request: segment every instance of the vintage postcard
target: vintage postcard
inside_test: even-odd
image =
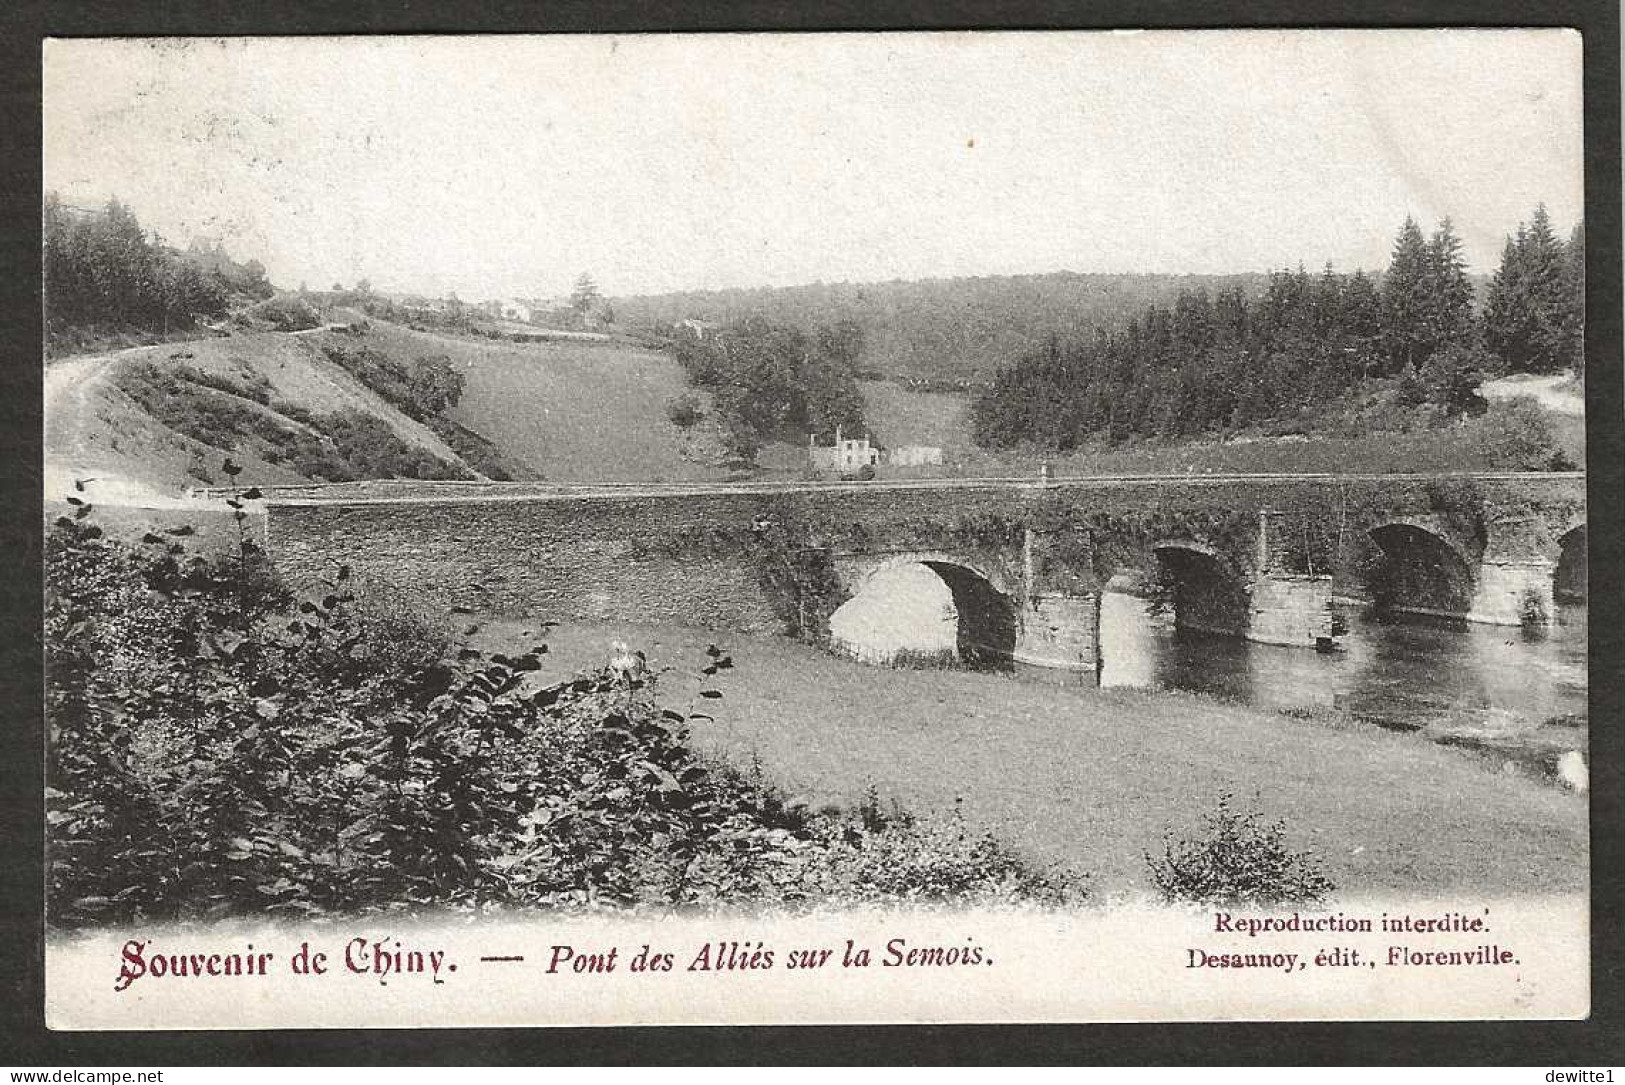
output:
[[[1574,1019],[1590,1012],[1584,261],[1581,36],[1562,28],[48,40],[44,47],[47,1023],[61,1030],[786,1023]]]

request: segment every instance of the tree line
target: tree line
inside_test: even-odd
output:
[[[115,198],[99,209],[70,208],[55,192],[45,198],[43,228],[43,267],[48,341],[58,346],[70,344],[75,332],[139,332],[161,334],[191,329],[199,318],[223,318],[234,299],[259,300],[275,293],[258,261],[235,263],[217,247],[197,245],[185,251],[172,248],[144,230],[133,211]]]
[[[1183,290],[1171,304],[1152,304],[1120,328],[1056,338],[1002,371],[972,405],[974,439],[985,446],[1008,447],[1028,443],[1065,451],[1089,440],[1123,441],[1136,436],[1184,436],[1229,431],[1292,418],[1310,418],[1349,394],[1387,387],[1399,407],[1434,404],[1449,415],[1483,410],[1477,387],[1487,374],[1552,372],[1583,367],[1583,228],[1566,243],[1556,240],[1544,206],[1509,241],[1480,313],[1455,228],[1444,219],[1430,237],[1408,216],[1396,239],[1389,267],[1378,282],[1363,273],[1284,271],[1270,273],[1262,294],[1251,298],[1240,288]]]
[[[749,464],[766,440],[802,441],[811,432],[827,443],[840,426],[854,432],[863,426],[863,402],[857,383],[858,361],[863,348],[863,331],[849,320],[808,331],[751,316],[698,338],[678,331],[671,340],[672,351],[692,384],[711,393],[713,416],[722,429],[727,458],[739,465]]]
[[[1007,361],[1042,347],[1051,336],[1073,336],[1095,325],[1112,325],[1153,303],[1171,303],[1180,290],[1204,288],[1213,293],[1236,285],[1257,294],[1266,278],[1258,273],[1221,276],[1055,272],[1039,274],[852,283],[818,283],[787,287],[717,290],[615,298],[616,311],[624,327],[653,329],[689,318],[727,325],[750,315],[808,331],[849,321],[864,335],[858,365],[861,376],[954,390],[985,384]]]

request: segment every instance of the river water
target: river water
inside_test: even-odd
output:
[[[1100,685],[1198,691],[1273,709],[1331,707],[1390,727],[1438,729],[1472,724],[1535,725],[1561,718],[1584,719],[1587,711],[1586,607],[1560,605],[1555,626],[1538,633],[1514,628],[1412,618],[1380,622],[1352,606],[1344,611],[1349,626],[1336,651],[1324,653],[1175,630],[1169,617],[1152,614],[1145,599],[1109,591],[1102,598]]]
[[[1533,757],[1584,746],[1587,707],[1587,617],[1584,605],[1558,605],[1555,624],[1539,631],[1418,617],[1382,620],[1357,605],[1342,608],[1347,630],[1332,651],[1258,644],[1237,638],[1175,629],[1171,615],[1155,613],[1144,598],[1110,589],[1101,597],[1099,685],[1199,692],[1267,709],[1288,711],[1330,709],[1394,729],[1425,730],[1439,740]],[[832,640],[845,653],[869,662],[896,660],[901,652],[926,661],[953,660],[960,621],[948,586],[924,565],[908,565],[879,577],[831,617]],[[1015,671],[1022,680],[1093,685],[1093,675],[1018,664]]]

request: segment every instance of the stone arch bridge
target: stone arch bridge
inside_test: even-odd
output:
[[[786,628],[813,641],[829,639],[831,615],[899,566],[923,566],[937,574],[952,595],[960,626],[959,653],[1082,671],[1097,670],[1100,596],[1115,577],[1155,585],[1180,625],[1285,645],[1325,646],[1338,636],[1329,605],[1340,595],[1368,599],[1378,607],[1505,625],[1549,623],[1559,597],[1585,591],[1585,477],[1578,473],[1513,474],[1127,477],[1036,481],[1005,479],[675,486],[550,487],[528,484],[390,482],[266,489],[266,544],[273,559],[294,582],[315,581],[347,563],[364,591],[401,596],[429,612],[455,608],[565,620],[639,620],[748,631]]]

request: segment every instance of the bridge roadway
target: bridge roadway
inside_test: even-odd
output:
[[[462,481],[398,479],[268,486],[258,487],[270,505],[296,505],[320,503],[363,504],[432,502],[538,500],[601,497],[650,497],[851,492],[855,493],[1019,489],[1102,488],[1164,484],[1217,486],[1240,483],[1404,483],[1452,481],[1518,483],[1569,482],[1585,479],[1585,472],[1435,472],[1427,473],[1372,473],[1130,474],[1053,477],[1011,476],[816,481],[802,480],[695,483],[569,483]],[[188,489],[187,496],[200,499],[223,498],[234,492],[229,487]]]

